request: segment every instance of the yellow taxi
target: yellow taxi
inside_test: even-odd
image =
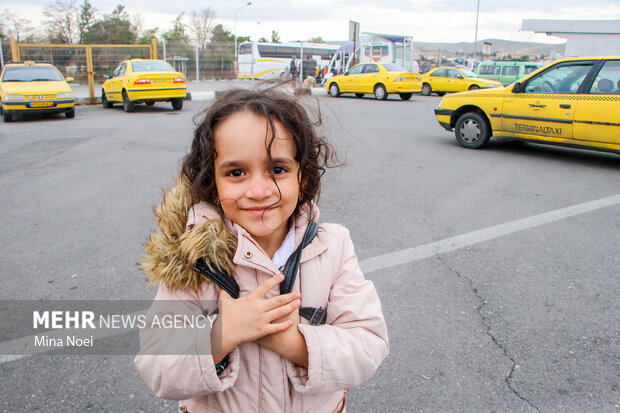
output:
[[[485,146],[491,137],[498,140],[518,140],[620,153],[620,56],[612,57],[585,57],[561,59],[542,68],[510,86],[501,89],[470,91],[444,97],[435,111],[438,122],[448,131],[454,130],[458,142],[462,147],[476,149]]]
[[[28,61],[22,62],[7,63],[0,74],[0,92],[1,110],[4,122],[10,122],[18,115],[41,113],[64,113],[67,118],[74,118],[75,114],[74,106],[75,102],[74,96],[67,81],[74,81],[70,76],[66,80],[53,64]]]
[[[464,68],[448,67],[438,67],[422,75],[420,78],[422,85],[421,94],[428,97],[432,93],[436,93],[441,97],[447,92],[460,92],[470,90],[493,88],[502,87],[502,83],[498,81],[488,79],[480,78],[472,71]]]
[[[367,94],[374,94],[375,98],[379,100],[386,100],[389,94],[398,94],[402,100],[407,100],[411,99],[413,93],[418,93],[421,89],[421,84],[419,80],[419,74],[410,72],[398,65],[391,63],[361,63],[353,67],[344,74],[332,77],[326,80],[325,86],[330,96],[337,97],[344,93],[353,93],[360,98]]]
[[[104,108],[111,108],[116,103],[122,103],[125,112],[134,112],[136,103],[143,103],[150,107],[156,102],[166,101],[171,102],[173,110],[181,110],[183,106],[183,100],[186,96],[187,92],[184,75],[176,70],[169,64],[163,60],[145,59],[132,59],[121,62],[114,70],[111,75],[105,75],[102,90],[101,100]]]

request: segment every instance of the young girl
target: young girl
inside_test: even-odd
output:
[[[321,177],[331,156],[331,147],[316,131],[304,108],[291,98],[274,91],[232,90],[219,97],[206,111],[195,131],[191,151],[184,159],[177,184],[167,192],[162,203],[155,211],[158,228],[146,243],[147,256],[143,268],[160,287],[155,300],[179,300],[179,314],[214,314],[220,299],[219,314],[210,333],[181,339],[172,335],[141,336],[141,351],[134,361],[146,383],[159,397],[180,400],[180,410],[186,412],[344,412],[346,403],[345,390],[368,380],[388,354],[387,331],[378,296],[372,283],[364,279],[347,229],[337,224],[320,223],[316,236],[307,238],[306,228],[320,217],[315,202],[318,197]],[[239,298],[232,297],[225,290],[193,268],[197,257],[203,257],[212,268],[227,269],[239,286]],[[291,291],[281,295],[282,269],[299,246],[301,254]],[[182,341],[193,350],[182,355],[157,355],[152,349],[168,340]],[[228,255],[220,253],[209,256],[209,236]],[[212,341],[213,354],[207,350]]]

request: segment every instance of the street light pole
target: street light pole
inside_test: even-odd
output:
[[[238,57],[237,44],[237,33],[236,29],[237,17],[237,13],[243,8],[252,4],[251,0],[245,4],[237,9],[236,10],[234,14],[234,44],[235,48],[234,52],[235,60],[235,65],[238,65],[237,61]]]
[[[474,64],[473,60],[477,59],[476,58],[477,48],[477,38],[478,26],[479,8],[480,0],[477,0],[477,6],[476,23],[475,32],[474,51],[473,56],[472,65],[471,69],[473,69],[473,64]]]

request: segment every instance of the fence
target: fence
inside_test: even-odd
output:
[[[236,79],[236,72],[234,62],[234,44],[230,42],[220,43],[211,42],[202,50],[194,46],[184,42],[168,42],[164,41],[158,44],[158,58],[164,59],[185,75],[190,80],[225,79]]]
[[[152,40],[151,44],[129,45],[72,45],[17,43],[12,39],[3,39],[1,44],[4,63],[29,60],[50,62],[55,65],[64,75],[73,77],[76,82],[88,82],[89,86],[90,103],[96,103],[97,90],[95,84],[103,83],[105,74],[110,74],[121,61],[133,58],[153,58],[164,59],[177,70],[185,75],[188,81],[193,81],[213,79],[236,79],[236,72],[234,62],[234,44],[230,42],[220,43],[211,42],[202,51],[187,42],[169,42]]]

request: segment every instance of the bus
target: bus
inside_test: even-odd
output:
[[[322,68],[328,65],[332,58],[340,48],[340,45],[298,42],[280,43],[257,42],[253,41],[246,41],[239,46],[238,65],[238,72],[237,77],[240,79],[259,79],[263,80],[276,79],[283,79],[287,77],[289,72],[290,62],[294,56],[300,61],[303,52],[303,56],[315,60],[317,67]]]
[[[505,86],[506,86],[517,81],[541,67],[542,67],[542,64],[534,62],[520,61],[483,61],[478,64],[475,71],[478,77],[500,81]]]
[[[343,45],[342,53],[344,58],[342,67],[342,71],[348,70],[353,64],[374,62],[383,63],[394,63],[414,73],[420,73],[419,65],[414,58],[414,53],[413,40],[411,36],[372,33],[362,32],[360,43],[356,45],[355,53],[353,55],[353,45],[350,41]]]

